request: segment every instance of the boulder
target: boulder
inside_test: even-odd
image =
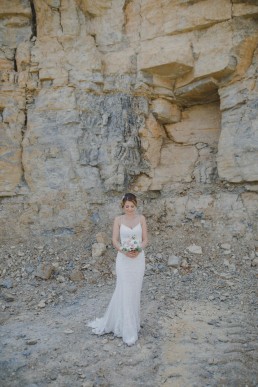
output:
[[[106,246],[111,242],[111,238],[104,232],[100,232],[96,234],[96,239],[98,243],[101,243],[105,245]]]
[[[106,245],[103,243],[94,243],[92,246],[92,256],[93,258],[100,257],[105,253],[106,249]]]
[[[174,123],[180,121],[181,117],[181,112],[180,108],[176,105],[172,104],[168,101],[160,98],[160,99],[153,100],[151,109],[153,113],[153,114],[158,120],[160,122],[164,124]]]

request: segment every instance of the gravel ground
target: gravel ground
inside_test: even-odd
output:
[[[81,386],[129,386],[258,386],[258,376],[257,305],[255,296],[257,276],[257,252],[242,243],[229,244],[222,240],[218,243],[207,240],[204,235],[195,234],[194,240],[188,237],[190,230],[171,232],[167,230],[166,234],[157,233],[146,251],[147,264],[142,293],[142,326],[137,344],[130,348],[112,334],[96,337],[86,325],[87,321],[103,314],[115,287],[114,264],[114,252],[109,244],[101,257],[92,257],[92,245],[97,240],[56,240],[46,243],[29,242],[4,245],[1,250],[1,297],[0,302],[1,334],[0,373],[3,387]]]

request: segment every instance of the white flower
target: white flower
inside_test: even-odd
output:
[[[121,247],[122,251],[128,252],[135,251],[142,251],[141,245],[140,243],[135,236],[131,236],[133,237],[128,238],[123,242]]]

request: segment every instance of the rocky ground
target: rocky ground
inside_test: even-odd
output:
[[[105,233],[99,234],[96,240],[57,238],[51,241],[4,244],[1,250],[1,334],[1,351],[0,374],[3,387],[16,387],[70,386],[74,387],[103,386],[197,386],[258,386],[258,374],[257,307],[255,296],[257,276],[257,252],[240,241],[230,242],[221,240],[215,243],[191,225],[182,228],[161,230],[153,233],[150,246],[146,250],[146,271],[142,294],[142,327],[139,340],[135,346],[128,347],[118,338],[108,335],[96,337],[85,324],[94,317],[102,315],[109,301],[115,286],[114,265],[114,252]],[[108,246],[101,251],[101,244]]]

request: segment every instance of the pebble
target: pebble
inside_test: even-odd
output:
[[[30,356],[32,352],[28,350],[25,351],[24,352],[23,350],[22,355],[26,357]]]
[[[29,339],[31,340],[27,340],[26,343],[28,345],[34,345],[38,343],[38,340],[36,339]]]
[[[192,332],[191,335],[191,339],[196,340],[198,340],[198,337],[196,333],[194,332]]]
[[[55,372],[51,372],[49,376],[52,381],[53,379],[53,381],[57,379],[58,376],[56,372],[54,371]]]
[[[15,300],[15,296],[9,293],[5,293],[4,295],[3,293],[3,297],[6,302],[13,302]]]
[[[95,385],[91,382],[87,381],[82,383],[82,387],[92,387]]]
[[[51,276],[54,271],[54,268],[52,264],[45,263],[41,263],[37,268],[37,272],[36,270],[35,277],[37,277],[46,280],[48,280]]]
[[[181,258],[175,255],[170,255],[168,259],[168,266],[169,266],[177,268],[180,264],[181,262]]]
[[[70,334],[74,333],[74,331],[70,329],[67,329],[63,331],[65,334]]]
[[[41,308],[45,308],[46,306],[46,301],[45,300],[41,300],[38,304],[38,307]]]
[[[202,247],[194,244],[193,244],[189,246],[188,245],[187,250],[190,252],[194,254],[202,254]]]
[[[183,259],[180,266],[184,269],[190,268],[189,267],[190,265],[188,263],[186,259]]]
[[[70,293],[75,293],[77,290],[77,286],[75,285],[71,285],[67,287],[67,291]]]
[[[65,280],[64,276],[58,275],[56,278],[56,280],[60,283],[64,283],[65,281]]]
[[[213,359],[209,359],[208,362],[209,365],[215,365],[219,362],[217,360]]]
[[[24,270],[29,274],[33,273],[34,269],[35,270],[33,266],[31,265],[26,265]]]
[[[220,273],[219,276],[223,279],[231,279],[232,277],[232,275],[228,273]]]
[[[217,320],[213,319],[213,320],[208,321],[208,325],[214,325],[218,327],[220,326],[220,324],[219,320]]]
[[[221,248],[225,250],[230,250],[231,249],[231,245],[228,243],[224,243],[220,245]]]
[[[70,280],[74,282],[78,282],[84,280],[84,276],[82,272],[79,270],[75,269],[75,271],[74,269],[70,275]]]
[[[3,287],[8,289],[13,288],[13,280],[9,278],[7,278],[1,281],[0,282],[0,287]]]

